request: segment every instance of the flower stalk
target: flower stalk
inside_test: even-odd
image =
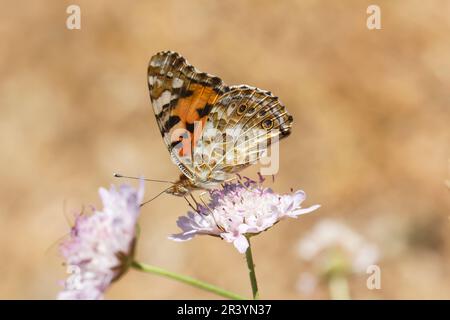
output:
[[[351,299],[349,289],[347,278],[346,279],[345,275],[340,274],[336,274],[331,276],[328,281],[328,285],[329,289],[330,297],[333,300],[349,300]]]
[[[249,272],[249,276],[251,284],[253,299],[255,300],[259,299],[259,294],[258,287],[255,270],[255,266],[253,260],[251,248],[251,245],[249,237],[247,237],[247,242],[248,240],[249,245],[246,251],[246,259]]]
[[[162,268],[146,264],[140,262],[134,261],[131,265],[131,267],[137,270],[144,272],[166,277],[192,286],[212,293],[216,294],[225,298],[236,300],[245,300],[248,299],[239,295],[216,286],[202,281],[194,278],[166,270]]]

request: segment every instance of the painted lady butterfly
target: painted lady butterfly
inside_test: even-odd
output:
[[[293,119],[279,99],[267,91],[244,85],[226,86],[220,78],[199,71],[191,65],[179,53],[168,51],[158,53],[151,58],[148,68],[148,83],[152,105],[161,134],[174,162],[182,172],[178,181],[165,192],[179,196],[186,196],[194,189],[208,189],[232,178],[234,174],[252,164],[265,155],[268,147],[274,139],[286,138],[290,133]]]

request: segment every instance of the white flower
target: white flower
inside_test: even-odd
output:
[[[313,274],[308,272],[304,272],[302,273],[301,273],[296,285],[297,291],[303,294],[308,296],[313,294],[318,284],[318,277]]]
[[[302,214],[316,210],[320,205],[315,205],[308,208],[299,207],[306,197],[304,191],[298,191],[292,194],[280,195],[267,188],[264,188],[258,183],[247,178],[245,182],[231,183],[226,183],[223,188],[210,191],[211,200],[208,206],[199,206],[199,213],[188,212],[187,216],[179,217],[177,224],[183,232],[171,236],[170,239],[177,241],[184,241],[192,239],[195,235],[208,235],[217,236],[233,244],[240,253],[245,253],[249,245],[247,236],[257,234],[268,229],[285,217],[295,218]]]
[[[117,189],[113,186],[108,190],[100,188],[99,192],[103,205],[103,211],[96,210],[90,215],[78,215],[71,231],[70,237],[61,244],[60,250],[66,261],[70,275],[64,284],[64,288],[58,295],[58,299],[102,299],[104,293],[111,283],[122,275],[128,268],[132,258],[135,244],[136,225],[143,196],[143,185],[142,181],[138,190],[126,185],[121,186]]]
[[[298,252],[303,259],[310,261],[321,253],[338,248],[344,252],[349,260],[353,271],[356,272],[365,272],[366,268],[371,265],[376,263],[379,257],[379,254],[377,246],[365,240],[362,236],[355,232],[347,226],[339,222],[329,219],[321,221],[313,228],[311,232],[303,237],[299,243]]]

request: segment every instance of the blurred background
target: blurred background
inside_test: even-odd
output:
[[[320,210],[295,220],[285,221],[252,241],[261,298],[271,299],[326,299],[330,297],[326,284],[318,279],[304,283],[305,273],[315,276],[314,263],[303,261],[298,244],[321,220],[332,219],[348,227],[377,249],[377,263],[381,269],[381,290],[367,290],[365,271],[349,276],[350,293],[354,299],[450,298],[450,190],[444,182],[450,178],[450,94],[449,1],[317,1],[309,0],[287,1],[197,1],[78,1],[2,1],[0,15],[0,225],[0,299],[53,299],[60,288],[58,281],[66,277],[62,259],[58,254],[57,243],[68,233],[73,214],[90,205],[100,205],[97,188],[119,182],[112,177],[113,172],[172,180],[179,175],[160,137],[149,99],[146,77],[148,59],[159,50],[177,50],[200,70],[219,75],[228,84],[247,84],[270,90],[280,97],[294,118],[293,134],[281,143],[281,168],[272,187],[279,192],[288,192],[290,188],[306,190],[308,197],[304,205],[321,204]],[[139,260],[205,280],[247,296],[251,294],[244,257],[229,244],[215,238],[201,237],[185,243],[174,243],[166,237],[179,230],[174,221],[188,209],[183,199],[165,195],[144,207],[140,221],[142,233],[137,250]],[[108,291],[107,299],[213,299],[214,295],[156,276],[131,271]],[[372,3],[381,7],[382,30],[368,30],[366,9]],[[66,9],[71,3],[81,6],[81,30],[68,30]],[[146,187],[147,199],[162,190],[162,185],[149,183]],[[258,168],[250,168],[243,173],[253,177]]]

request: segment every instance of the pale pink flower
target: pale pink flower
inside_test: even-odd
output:
[[[280,195],[261,185],[262,180],[258,183],[247,178],[245,182],[231,183],[226,183],[223,188],[210,191],[211,200],[208,206],[199,206],[199,212],[188,212],[187,216],[178,217],[177,225],[182,229],[181,233],[172,235],[168,238],[177,241],[184,241],[192,239],[195,235],[210,235],[219,237],[233,244],[240,253],[245,253],[249,245],[247,237],[265,231],[284,218],[294,218],[317,209],[320,205],[315,205],[308,208],[301,208],[301,203],[306,199],[306,194],[302,191],[297,191],[291,194]]]
[[[337,249],[341,251],[349,263],[353,272],[365,272],[368,266],[376,263],[379,258],[379,251],[377,246],[365,239],[359,234],[343,223],[330,219],[325,219],[316,224],[311,231],[307,234],[299,241],[298,248],[299,255],[305,260],[312,261],[318,256],[320,260],[321,254],[326,254],[332,252]]]
[[[140,210],[140,205],[143,198],[143,185],[142,181],[138,190],[126,185],[121,186],[117,189],[113,186],[108,190],[101,187],[99,191],[103,206],[103,210],[96,210],[90,215],[81,214],[77,216],[69,238],[62,243],[60,247],[61,254],[65,259],[70,275],[64,283],[64,289],[58,294],[58,299],[102,299],[105,292],[112,282],[120,277],[128,268],[132,260],[135,243],[136,231],[136,225]]]

